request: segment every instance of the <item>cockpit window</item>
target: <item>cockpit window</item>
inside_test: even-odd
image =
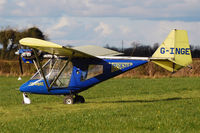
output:
[[[61,71],[61,70],[63,67],[67,62],[67,60],[57,59],[52,59],[48,60],[46,64],[43,67],[44,74],[48,82],[51,84],[58,75],[59,75],[58,79],[56,81],[53,85],[55,87],[67,87],[69,84],[72,72],[72,70],[73,66],[71,62],[68,63],[68,64],[62,72]],[[42,78],[40,70],[31,78],[34,79],[42,79]],[[59,74],[60,72],[60,76]]]
[[[88,66],[88,69],[82,70],[81,77],[81,81],[85,81],[86,80],[94,77],[103,73],[103,65],[94,65],[92,64]]]

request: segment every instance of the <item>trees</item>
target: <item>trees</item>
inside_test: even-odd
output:
[[[1,59],[12,59],[14,57],[14,53],[18,48],[19,40],[25,37],[30,37],[37,38],[45,40],[47,40],[47,36],[38,28],[37,27],[33,27],[26,29],[20,31],[20,30],[9,28],[11,27],[7,27],[7,28],[0,30],[0,44],[2,45],[1,54]]]

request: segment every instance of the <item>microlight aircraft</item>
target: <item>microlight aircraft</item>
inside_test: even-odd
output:
[[[24,38],[19,41],[21,45],[32,49],[21,49],[17,52],[25,63],[34,63],[36,67],[37,71],[31,78],[31,79],[22,85],[19,90],[23,93],[23,104],[30,104],[31,102],[27,94],[34,94],[57,95],[65,95],[64,104],[84,103],[85,101],[84,97],[78,94],[81,92],[88,89],[93,86],[106,80],[142,65],[146,64],[150,61],[172,72],[175,72],[184,67],[192,63],[191,53],[186,30],[177,30],[175,29],[170,32],[168,36],[151,57],[134,57],[120,56],[122,53],[96,46],[90,45],[75,47],[71,47],[73,48],[63,46],[50,42],[38,39],[32,38]],[[42,65],[41,59],[48,58],[48,61]],[[38,55],[38,50],[48,54]]]

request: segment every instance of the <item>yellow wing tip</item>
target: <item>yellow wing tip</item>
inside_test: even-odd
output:
[[[32,43],[36,41],[43,41],[43,40],[29,37],[25,37],[27,38],[23,38],[19,40],[19,43],[26,46],[31,46]]]
[[[45,47],[58,48],[62,48],[62,46],[55,43],[54,43],[47,41],[35,38],[27,37],[22,39],[18,42],[22,45],[27,46],[35,48],[36,47]]]

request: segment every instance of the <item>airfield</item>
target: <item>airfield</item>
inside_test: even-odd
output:
[[[12,77],[0,76],[0,132],[4,133],[7,132],[60,132],[100,132],[104,133],[117,132],[128,132],[126,133],[135,132],[200,132],[200,77],[158,78],[117,78],[111,79],[93,87],[88,90],[80,94],[86,98],[86,103],[82,104],[66,105],[62,103],[63,96],[55,96],[29,95],[32,101],[32,105],[22,105],[22,95],[18,90],[20,85],[29,79],[29,77],[23,77],[23,80],[19,81],[18,82],[17,77]]]

